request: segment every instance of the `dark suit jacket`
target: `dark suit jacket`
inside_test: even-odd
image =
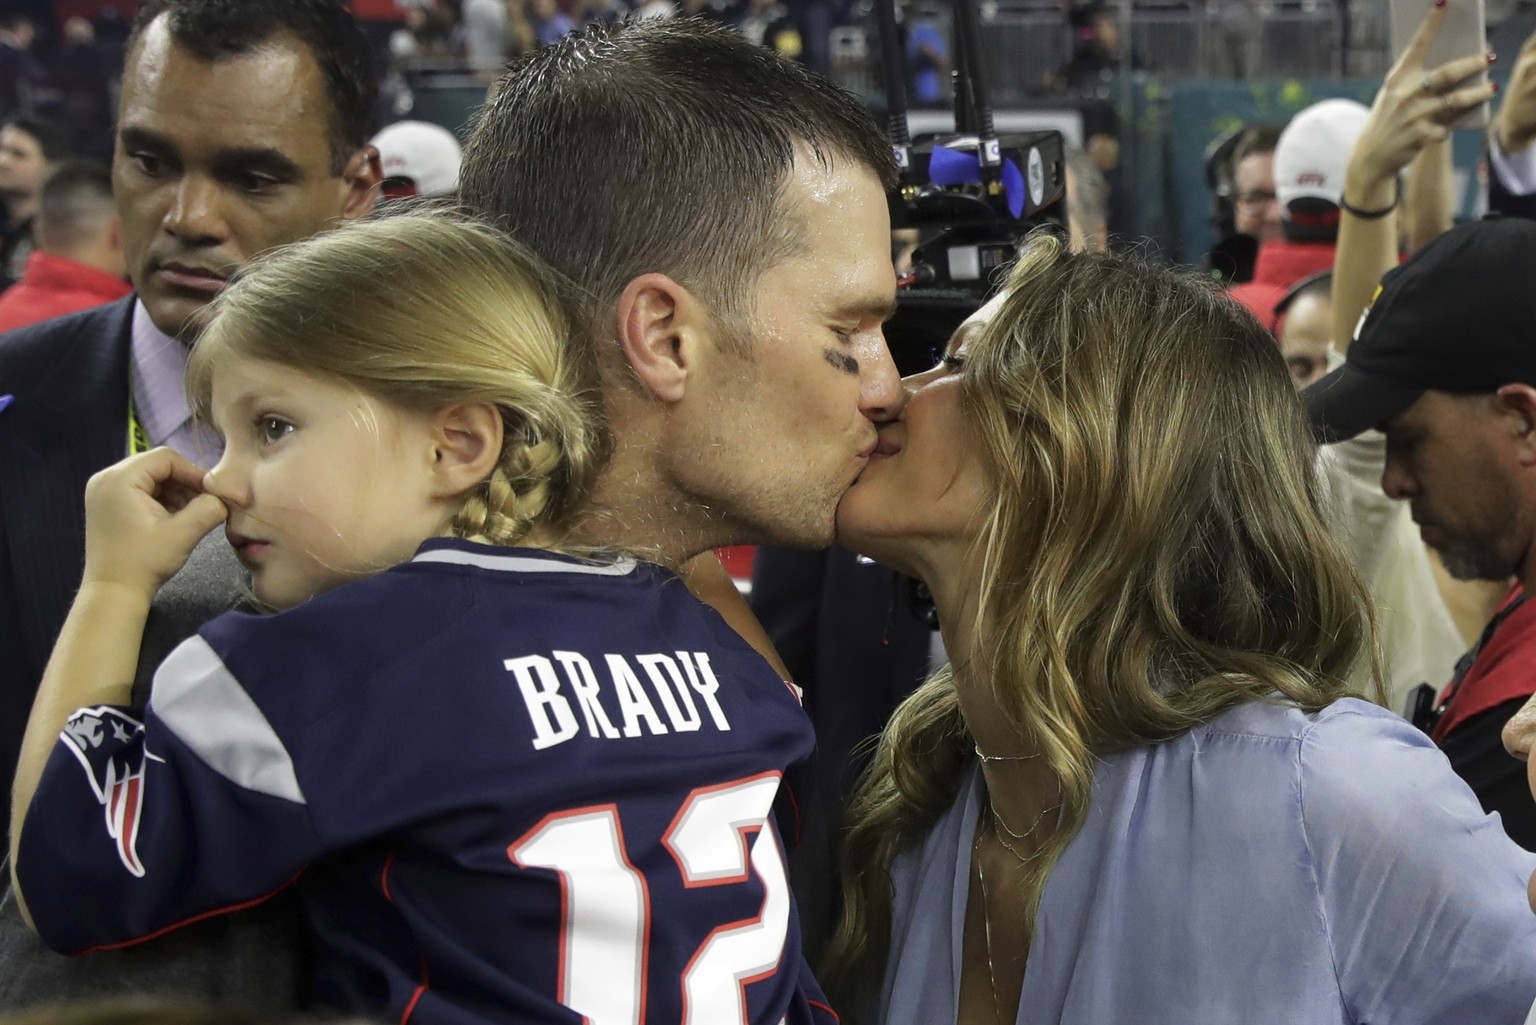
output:
[[[84,489],[89,476],[126,455],[132,303],[129,299],[0,335],[0,394],[14,397],[0,415],[0,755],[7,810],[15,760],[36,687],[80,581],[84,556]],[[0,880],[0,1012],[57,1000],[136,993],[225,1000],[276,1014],[292,1009],[299,991],[304,938],[294,899],[287,893],[253,910],[201,922],[136,948],[69,959],[46,949],[22,922],[9,894],[8,870]],[[167,652],[209,618],[232,607],[240,585],[238,565],[221,537],[212,534],[157,596],[146,629],[135,693],[143,701],[149,676]]]
[[[0,773],[8,794],[20,741],[35,690],[80,580],[84,551],[83,489],[90,476],[126,454],[132,297],[119,302],[0,335],[0,395],[12,395],[11,404],[0,413]]]

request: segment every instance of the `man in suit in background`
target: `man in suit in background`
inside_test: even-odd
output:
[[[205,308],[239,267],[263,251],[369,213],[380,177],[377,153],[368,143],[376,81],[367,44],[339,0],[273,0],[239,5],[203,0],[150,0],[141,6],[127,50],[112,186],[134,295],[109,305],[0,335],[0,564],[0,778],[7,792],[33,695],[80,578],[84,548],[83,491],[89,476],[136,450],[165,444],[206,467],[220,451],[219,440],[188,415],[183,378],[188,348],[202,327]],[[159,945],[69,963],[11,943],[14,908],[0,908],[0,1008],[121,988],[217,997],[258,994],[279,1007],[292,997],[282,966],[255,956],[262,932],[236,931],[245,952],[216,953],[217,941],[190,929],[174,939],[190,956],[180,964]],[[167,651],[208,619],[231,606],[239,593],[238,566],[218,535],[213,535],[156,599],[141,656],[139,685]]]

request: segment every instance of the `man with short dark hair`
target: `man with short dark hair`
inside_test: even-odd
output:
[[[339,0],[151,0],[140,7],[127,50],[112,178],[133,298],[0,336],[0,584],[0,778],[8,786],[31,699],[81,575],[84,534],[82,494],[89,475],[134,451],[163,444],[208,467],[219,452],[218,439],[190,417],[183,387],[187,349],[202,327],[204,312],[233,272],[260,252],[367,214],[375,201],[379,161],[367,138],[376,82],[366,41]],[[185,995],[234,996],[269,1009],[291,1006],[295,990],[293,955],[264,931],[215,922],[141,949],[71,961],[49,954],[25,931],[26,947],[12,941],[22,926],[7,896],[0,919],[0,1007],[98,992],[155,990]],[[213,534],[156,598],[143,644],[136,696],[142,697],[151,671],[177,642],[239,598],[240,570],[221,535]]]
[[[1463,580],[1517,581],[1476,646],[1459,661],[1450,684],[1416,722],[1428,731],[1488,810],[1499,812],[1508,835],[1527,849],[1536,850],[1536,807],[1526,786],[1524,767],[1501,746],[1500,731],[1536,688],[1536,604],[1525,600],[1536,583],[1536,298],[1526,278],[1536,259],[1536,222],[1507,218],[1462,225],[1436,238],[1384,277],[1376,299],[1362,320],[1344,365],[1303,392],[1319,438],[1332,443],[1381,425],[1386,434],[1386,462],[1380,485],[1389,497],[1409,502],[1413,520],[1452,576]]]
[[[592,30],[515,61],[475,124],[461,172],[460,195],[465,205],[501,226],[579,284],[579,341],[596,346],[615,446],[587,529],[597,543],[654,547],[664,561],[678,562],[718,544],[768,542],[811,547],[831,543],[836,503],[875,450],[875,423],[898,415],[905,399],[881,329],[896,304],[885,189],[895,181],[890,149],[869,114],[850,94],[720,26],[684,19],[657,19],[614,31]]]
[[[0,294],[0,333],[117,300],[129,293],[120,224],[113,200],[110,170],[90,161],[67,161],[56,166],[42,185],[34,232],[36,247],[27,260],[21,280]]]
[[[881,329],[896,299],[885,191],[895,180],[890,148],[866,110],[849,94],[724,28],[689,19],[660,19],[569,37],[514,63],[474,125],[459,178],[462,203],[503,227],[576,282],[576,346],[594,346],[612,449],[578,536],[596,547],[635,551],[675,568],[713,546],[757,542],[816,548],[830,543],[840,496],[877,453],[876,424],[900,416],[906,399]],[[646,778],[669,783],[643,802],[626,793],[580,793],[589,778],[572,773],[573,805],[611,799],[630,851],[666,846],[668,809],[690,806],[689,790],[721,791],[720,766],[690,755],[682,736],[646,765]],[[741,1015],[716,1020],[779,1021],[769,995],[795,983],[790,1022],[829,1017],[810,981],[794,982],[802,961],[802,931],[795,921],[763,938],[772,968],[739,984]],[[783,858],[769,821],[740,814],[732,821],[756,868],[688,894],[716,911],[732,900],[767,908]],[[674,1021],[679,977],[690,978],[693,950],[654,950],[644,970],[661,1016]],[[671,892],[680,869],[667,859],[636,859],[642,876],[657,893]],[[540,937],[526,944],[529,957],[553,963],[556,953]],[[799,815],[780,820],[787,848],[799,839]],[[622,943],[618,929],[593,928],[591,942]],[[816,795],[800,792],[793,807],[817,816]],[[733,964],[722,952],[710,971]]]

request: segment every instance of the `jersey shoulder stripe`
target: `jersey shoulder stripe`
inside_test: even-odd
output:
[[[288,751],[264,714],[203,636],[194,635],[172,652],[156,672],[149,705],[161,722],[190,750],[224,778],[245,789],[304,805],[305,797]]]
[[[552,553],[538,553],[531,550],[520,550],[515,554],[501,554],[486,550],[485,546],[458,547],[445,539],[425,544],[409,562],[416,564],[442,564],[471,566],[492,571],[518,573],[553,573],[613,577],[630,576],[639,564],[633,559],[622,557],[610,563],[590,562]]]

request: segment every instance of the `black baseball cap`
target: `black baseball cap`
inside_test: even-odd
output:
[[[1384,276],[1373,302],[1359,322],[1345,364],[1301,392],[1316,438],[1324,444],[1348,439],[1390,420],[1430,390],[1461,394],[1491,393],[1510,383],[1536,384],[1536,222],[1520,218],[1494,218],[1460,225],[1440,236]]]

